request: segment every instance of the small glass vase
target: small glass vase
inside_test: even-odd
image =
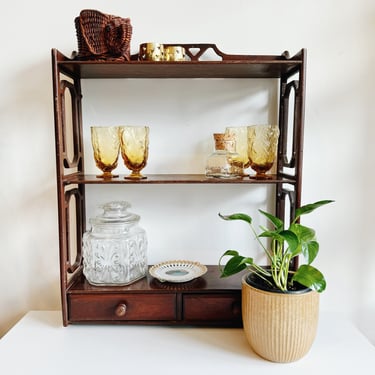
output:
[[[145,230],[138,225],[141,216],[126,211],[130,204],[123,201],[115,201],[107,203],[102,206],[103,213],[95,218],[90,219],[91,229],[84,233],[83,238],[83,272],[88,282],[93,285],[111,286],[112,285],[128,285],[144,277],[147,272],[147,238]]]
[[[224,133],[214,133],[215,151],[209,156],[207,160],[205,172],[207,177],[228,178],[237,178],[243,176],[243,163],[238,153],[235,152],[235,142],[233,137],[228,135]]]

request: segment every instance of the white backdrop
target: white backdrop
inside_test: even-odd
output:
[[[307,89],[303,187],[302,202],[307,203],[322,199],[333,199],[337,202],[304,219],[305,224],[315,227],[321,244],[321,251],[317,265],[326,275],[329,289],[321,297],[321,309],[340,312],[349,317],[375,342],[375,326],[371,318],[375,312],[375,277],[371,267],[375,262],[374,241],[372,235],[374,197],[372,190],[374,108],[372,90],[375,83],[372,68],[374,62],[375,3],[371,0],[331,0],[326,1],[288,0],[281,2],[266,0],[194,0],[185,3],[168,0],[91,1],[67,0],[62,3],[36,1],[11,1],[3,8],[0,29],[2,37],[0,112],[0,157],[2,168],[0,191],[1,222],[0,309],[0,337],[27,311],[34,309],[59,309],[57,206],[56,199],[53,112],[50,51],[54,46],[67,55],[77,49],[74,20],[81,10],[88,7],[108,13],[131,18],[133,27],[132,53],[136,52],[140,43],[150,41],[185,43],[216,43],[223,52],[243,54],[279,54],[286,50],[293,54],[302,48],[308,48]],[[199,81],[118,82],[106,80],[99,83],[88,81],[84,83],[85,97],[84,126],[119,124],[146,124],[150,126],[150,161],[144,172],[200,172],[208,155],[212,150],[212,133],[228,126],[276,120],[274,87],[265,81],[256,81],[251,84],[236,80],[214,80],[208,85]],[[216,216],[219,211],[228,213],[240,210],[253,213],[256,205],[267,206],[267,189],[258,187],[218,186],[161,185],[134,187],[111,187],[103,191],[94,186],[88,187],[89,216],[95,215],[95,204],[115,198],[127,199],[132,205],[132,211],[139,213],[150,240],[149,262],[185,256],[207,263],[215,263],[219,254],[229,246],[244,250],[252,247],[250,233],[238,223],[224,223]],[[85,137],[86,169],[95,173],[88,137]],[[120,162],[119,172],[124,173],[125,169]]]

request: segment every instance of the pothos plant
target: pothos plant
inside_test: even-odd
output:
[[[272,229],[268,229],[260,225],[261,232],[257,235],[252,223],[252,219],[249,215],[242,213],[237,213],[229,215],[218,214],[223,220],[241,220],[248,223],[256,239],[269,261],[269,267],[263,267],[255,263],[253,258],[240,255],[238,251],[234,250],[228,250],[220,257],[219,262],[221,277],[227,277],[247,269],[253,272],[271,288],[275,288],[283,292],[293,289],[293,283],[297,282],[302,285],[318,292],[323,292],[326,287],[326,282],[322,273],[316,268],[311,265],[317,255],[319,250],[319,246],[313,229],[299,224],[299,218],[303,215],[308,214],[322,206],[334,202],[331,200],[324,200],[305,205],[300,207],[295,210],[295,215],[287,229],[283,220],[265,211],[259,210],[260,213],[265,216],[272,225]],[[298,266],[296,270],[291,269],[292,259],[302,254],[306,262]],[[269,246],[266,246],[261,239],[269,239]],[[221,265],[224,257],[229,257],[225,265]]]

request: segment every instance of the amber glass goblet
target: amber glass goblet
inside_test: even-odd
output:
[[[143,179],[147,177],[139,172],[146,166],[148,158],[149,140],[149,126],[124,126],[120,128],[121,154],[125,165],[132,173],[124,178],[129,179]]]
[[[97,126],[92,126],[91,129],[91,138],[94,155],[95,162],[97,167],[103,172],[101,175],[97,175],[98,178],[102,178],[109,179],[107,178],[119,177],[111,173],[117,167],[120,148],[119,128],[114,126],[105,127]]]
[[[250,162],[250,167],[256,172],[255,176],[250,176],[257,179],[267,179],[272,178],[266,174],[272,167],[276,158],[279,134],[279,129],[277,125],[254,125],[248,127],[248,155]]]

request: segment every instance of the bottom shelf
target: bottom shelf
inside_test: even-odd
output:
[[[231,327],[242,327],[241,310],[241,281],[242,275],[236,275],[229,278],[221,279],[218,267],[210,265],[205,275],[189,282],[176,284],[167,282],[163,283],[147,274],[146,277],[128,286],[104,287],[93,286],[88,283],[83,276],[73,284],[67,293],[67,318],[64,324],[87,323],[139,324],[176,325]]]

